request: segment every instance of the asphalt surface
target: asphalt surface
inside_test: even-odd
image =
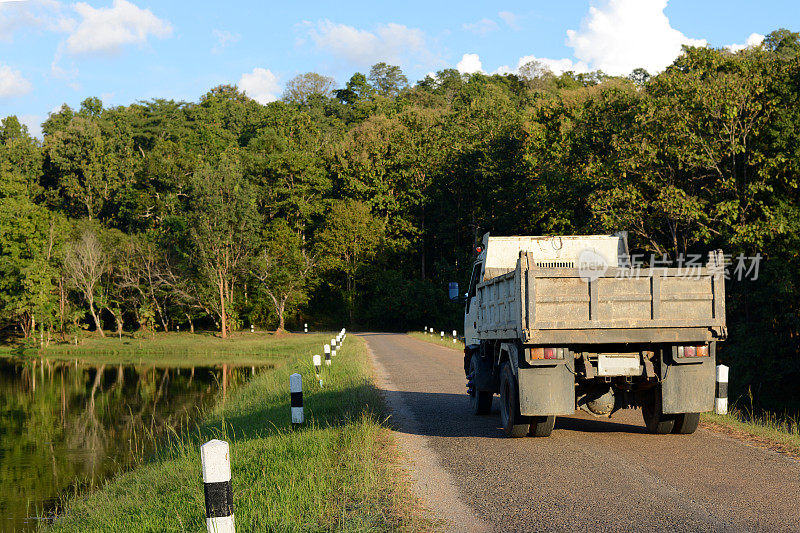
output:
[[[800,531],[800,461],[702,428],[692,435],[654,435],[646,434],[639,410],[619,411],[610,421],[582,413],[558,418],[551,437],[512,439],[504,437],[499,425],[497,395],[491,416],[470,415],[461,352],[398,334],[363,334],[373,354],[386,395],[395,412],[394,423],[412,464],[412,471],[423,500],[448,530],[541,531]]]

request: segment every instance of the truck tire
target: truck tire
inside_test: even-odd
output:
[[[691,434],[695,432],[699,424],[700,417],[700,413],[683,413],[675,416],[675,424],[672,432],[676,434]]]
[[[513,373],[510,363],[507,362],[502,365],[500,380],[501,418],[501,422],[504,432],[508,437],[517,438],[526,436],[530,428],[530,417],[525,417],[520,414],[517,380]]]
[[[673,431],[675,424],[675,415],[667,415],[662,412],[661,391],[659,385],[651,390],[643,402],[642,407],[643,418],[648,432],[655,434],[667,434]]]
[[[470,398],[470,405],[472,413],[476,415],[485,415],[491,412],[493,397],[493,393],[489,391],[482,391],[477,389],[474,382],[474,377],[479,368],[478,355],[474,354],[471,359],[468,376],[468,391]]]
[[[556,416],[552,415],[550,416],[537,416],[531,417],[529,435],[535,437],[549,437],[554,427],[555,420]]]

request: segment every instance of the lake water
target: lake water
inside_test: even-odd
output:
[[[217,367],[171,368],[148,365],[84,365],[80,363],[53,362],[38,359],[21,361],[0,360],[0,504],[0,531],[30,531],[59,511],[63,497],[96,487],[112,475],[130,467],[152,454],[154,442],[163,437],[169,427],[178,430],[191,428],[199,413],[264,367],[236,367],[221,365]]]

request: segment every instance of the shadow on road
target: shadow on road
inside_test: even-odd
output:
[[[646,433],[645,427],[606,419],[589,419],[573,417],[557,417],[554,430],[568,430],[584,432],[590,432],[613,433],[617,432],[638,433]]]

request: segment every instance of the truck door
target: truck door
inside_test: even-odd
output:
[[[466,300],[464,325],[465,345],[474,345],[479,343],[476,329],[478,313],[478,307],[476,293],[476,287],[479,282],[482,271],[482,263],[479,262],[474,265],[470,280],[469,288]]]

